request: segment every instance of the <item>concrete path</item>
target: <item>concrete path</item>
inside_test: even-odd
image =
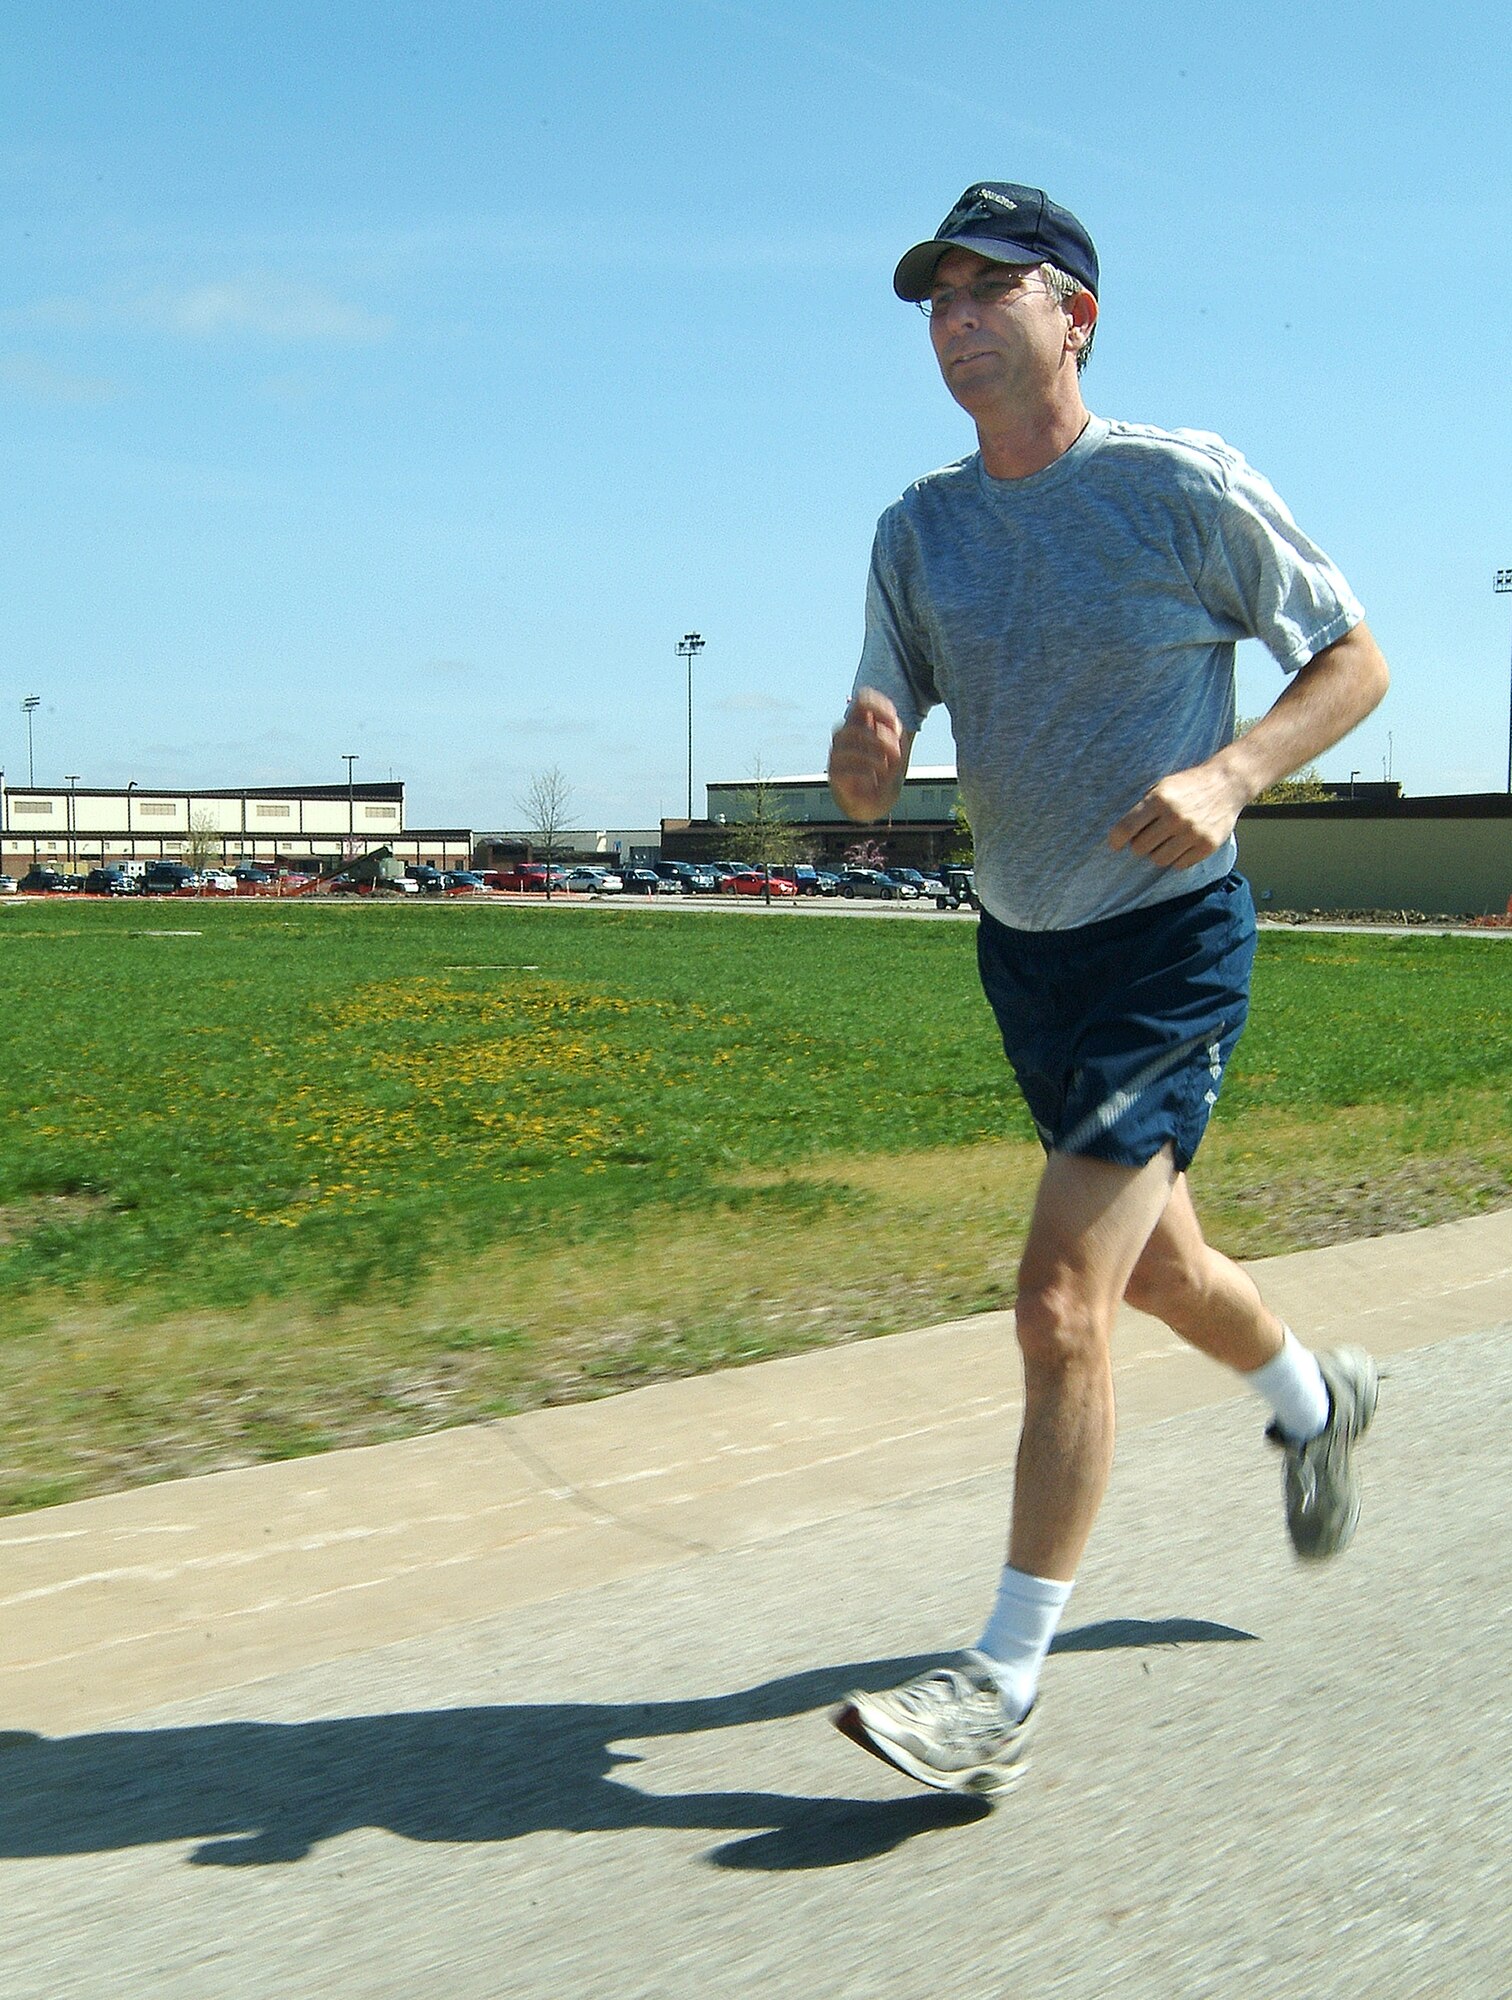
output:
[[[1512,1214],[1270,1262],[1256,1275],[1309,1339],[1359,1338],[1389,1359],[1358,1542],[1339,1564],[1303,1571],[1290,1560],[1259,1410],[1220,1373],[1132,1315],[1120,1338],[1121,1450],[1112,1493],[1047,1677],[1038,1758],[1021,1791],[993,1813],[919,1792],[828,1730],[818,1712],[855,1682],[882,1685],[978,1629],[999,1560],[1017,1392],[1001,1315],[388,1447],[170,1485],[0,1523],[0,1841],[7,1922],[0,1934],[0,1990],[11,2000],[96,1996],[615,1996],[1015,1994],[1505,1996],[1512,1991],[1512,1917],[1506,1892],[1512,1738],[1506,1701]]]

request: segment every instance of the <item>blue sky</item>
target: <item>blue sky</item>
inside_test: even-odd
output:
[[[971,448],[969,428],[935,376],[922,319],[890,295],[891,266],[976,177],[1042,184],[1088,222],[1103,258],[1103,317],[1085,394],[1100,414],[1220,431],[1268,475],[1360,593],[1397,677],[1386,707],[1322,763],[1326,775],[1398,776],[1412,793],[1504,786],[1512,603],[1491,581],[1512,559],[1512,178],[1503,9],[1165,4],[1054,9],[973,0],[612,0],[119,4],[50,0],[4,30],[0,391],[7,451],[0,643],[0,766],[25,779],[22,695],[35,692],[38,782],[218,784],[326,780],[403,776],[417,824],[511,825],[532,772],[561,767],[585,824],[642,825],[683,809],[687,688],[675,641],[696,628],[695,780],[818,768],[856,662],[865,561],[877,513],[916,475]],[[1241,708],[1258,713],[1280,679],[1255,647],[1242,649]],[[950,761],[948,729],[932,719],[918,758]]]

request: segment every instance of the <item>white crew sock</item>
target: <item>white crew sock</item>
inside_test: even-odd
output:
[[[1034,1702],[1042,1665],[1073,1587],[1073,1583],[1042,1578],[1005,1566],[989,1621],[974,1650],[985,1658],[1002,1692],[1006,1709],[1015,1720],[1022,1719]]]
[[[1289,1327],[1284,1327],[1284,1342],[1279,1355],[1257,1370],[1244,1372],[1244,1380],[1270,1404],[1282,1434],[1297,1445],[1319,1435],[1326,1426],[1330,1411],[1330,1397],[1315,1355],[1298,1341]]]

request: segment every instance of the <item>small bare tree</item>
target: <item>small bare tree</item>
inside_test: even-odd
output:
[[[734,815],[724,832],[725,858],[748,860],[762,871],[764,900],[769,906],[771,871],[792,861],[801,836],[788,817],[780,792],[759,756],[753,765],[751,781],[736,795]]]
[[[188,837],[185,844],[185,857],[188,865],[201,873],[222,860],[223,843],[213,815],[203,808],[195,808],[190,811],[188,825]]]
[[[546,771],[534,775],[518,804],[535,851],[545,864],[545,883],[547,899],[551,898],[553,865],[563,849],[570,822],[572,789],[559,767],[553,766]]]

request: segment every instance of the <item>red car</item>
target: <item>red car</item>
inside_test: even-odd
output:
[[[773,898],[795,898],[798,892],[794,882],[775,875],[767,878],[758,870],[742,871],[729,879],[728,887],[737,895],[764,897],[768,889]]]
[[[520,862],[509,868],[486,871],[482,878],[487,886],[504,891],[544,893],[546,885],[546,870],[544,865]]]

